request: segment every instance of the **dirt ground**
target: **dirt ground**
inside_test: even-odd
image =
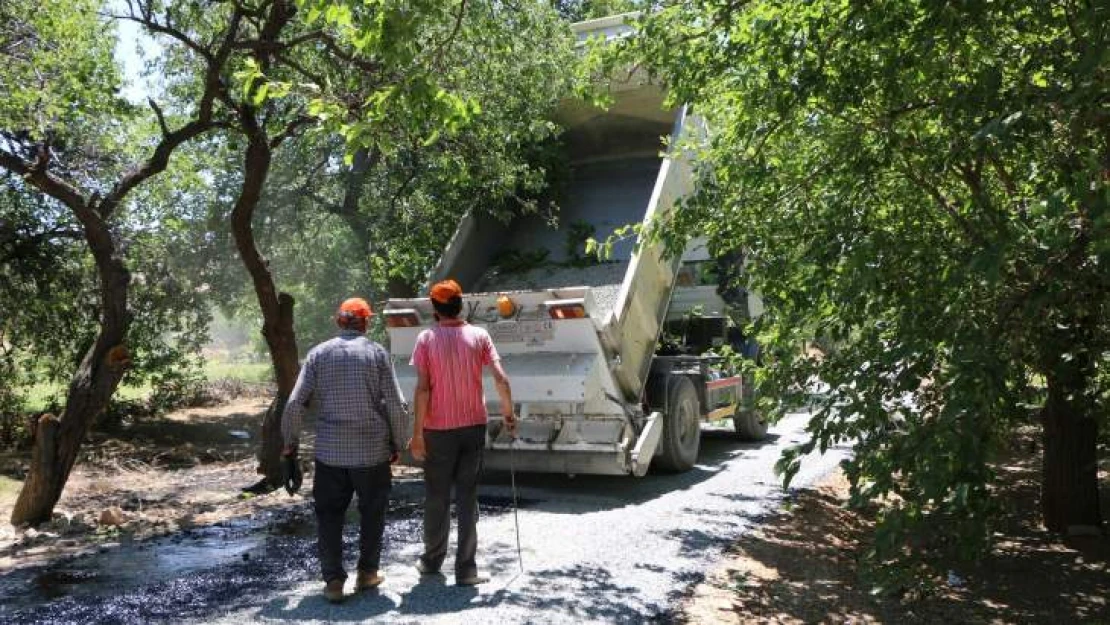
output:
[[[145,419],[114,433],[93,433],[84,447],[51,522],[29,530],[11,527],[7,522],[21,483],[13,479],[25,465],[27,453],[0,456],[0,571],[37,564],[65,555],[253,515],[264,509],[300,503],[310,487],[291,497],[283,490],[257,497],[244,496],[239,489],[257,481],[255,454],[258,430],[269,399],[241,399],[215,408],[193,408],[177,411],[160,418]],[[306,423],[306,435],[302,440],[302,462],[311,457],[311,423]],[[417,470],[398,466],[394,472],[401,477]]]
[[[875,596],[861,578],[857,561],[872,525],[870,517],[847,510],[848,482],[840,472],[812,488],[798,491],[791,505],[731,547],[723,564],[694,589],[683,605],[680,621],[702,625],[757,623],[1110,623],[1110,538],[1088,537],[1060,540],[1035,523],[1038,500],[1039,459],[1028,458],[1003,467],[1004,480],[1000,495],[1012,503],[996,535],[997,545],[984,561],[974,566],[941,563],[939,570],[949,573],[932,581],[934,589],[918,598]],[[1103,501],[1110,495],[1104,488]]]

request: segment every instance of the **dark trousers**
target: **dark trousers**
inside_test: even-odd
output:
[[[439,570],[446,556],[450,529],[450,497],[454,485],[458,528],[458,540],[455,567],[456,576],[460,578],[468,577],[477,573],[476,561],[478,508],[477,499],[477,486],[482,464],[486,425],[480,425],[448,430],[424,430],[427,455],[424,464],[424,473],[426,493],[424,523],[424,553],[421,559],[425,567],[432,570]]]
[[[368,467],[348,468],[330,466],[316,460],[313,487],[318,530],[318,553],[323,577],[326,582],[336,579],[346,579],[342,553],[342,535],[345,518],[353,494],[357,493],[360,518],[360,557],[358,563],[358,570],[369,572],[377,571],[379,567],[386,512],[392,479],[389,462]]]

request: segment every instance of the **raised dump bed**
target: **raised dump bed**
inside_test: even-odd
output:
[[[681,109],[665,109],[662,90],[637,73],[612,85],[613,105],[604,111],[571,101],[559,110],[569,174],[557,217],[524,214],[506,223],[478,213],[464,218],[429,281],[453,278],[463,286],[466,320],[488,328],[510,376],[522,420],[515,440],[502,431],[495,389],[487,376],[486,394],[490,412],[487,465],[507,466],[507,450],[514,449],[517,469],[573,473],[644,474],[655,455],[665,467],[683,470],[696,461],[700,420],[704,415],[733,410],[742,395],[740,378],[722,376],[711,360],[688,354],[678,359],[656,356],[660,334],[666,321],[681,260],[664,256],[661,246],[637,246],[632,238],[616,243],[606,263],[586,259],[581,246],[586,235],[602,240],[626,224],[648,224],[674,210],[693,187],[690,165],[680,152],[664,150],[701,123]],[[417,372],[408,364],[417,334],[434,321],[429,299],[391,299],[385,309],[397,375],[405,392],[412,396]],[[619,19],[610,18],[576,25],[581,35],[597,32],[616,37],[626,28]],[[681,299],[683,309],[702,306],[700,292],[691,290]],[[504,295],[514,302],[513,313],[503,317],[496,303]]]

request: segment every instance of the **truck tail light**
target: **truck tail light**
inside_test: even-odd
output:
[[[516,304],[507,296],[503,295],[498,297],[497,302],[497,308],[500,316],[505,319],[512,318],[516,312],[517,308]]]
[[[384,310],[386,326],[390,328],[417,327],[421,325],[421,320],[418,312],[414,309],[398,309],[394,310]]]
[[[572,299],[570,300],[557,300],[545,302],[545,305],[551,318],[560,320],[565,319],[577,319],[587,317],[583,299]]]

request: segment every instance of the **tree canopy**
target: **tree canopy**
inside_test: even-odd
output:
[[[744,249],[749,286],[763,295],[768,311],[757,325],[765,345],[767,396],[795,397],[778,408],[779,412],[807,399],[817,380],[829,386],[809,427],[811,440],[788,454],[780,465],[789,480],[804,452],[850,443],[855,453],[846,463],[855,503],[885,501],[875,552],[882,558],[903,552],[908,529],[933,528],[933,539],[917,545],[973,553],[988,543],[994,465],[1021,426],[1040,426],[1044,448],[1044,521],[1053,531],[1100,523],[1095,432],[1107,424],[1110,344],[1110,9],[1103,3],[1004,0],[993,2],[890,1],[730,2],[707,0],[669,5],[642,21],[639,37],[620,52],[622,61],[644,61],[667,82],[673,101],[691,103],[709,122],[710,136],[701,148],[703,191],[677,216],[666,237],[706,233],[714,250]],[[824,359],[810,357],[797,346],[815,337],[828,348]]]
[[[5,61],[0,81],[9,95],[0,106],[0,140],[9,154],[24,154],[38,146],[46,146],[58,174],[102,189],[141,157],[143,145],[157,131],[134,105],[118,96],[122,78],[111,54],[116,41],[111,22],[98,15],[99,2],[77,2],[68,7],[13,1],[0,8],[5,20],[0,32],[0,55]],[[0,391],[18,405],[19,391],[36,382],[62,382],[70,377],[95,337],[99,314],[97,277],[80,222],[64,203],[35,189],[22,178],[8,173],[0,181],[0,292],[5,314],[0,320],[3,365],[11,374],[2,377]],[[167,183],[144,190],[122,207],[113,224],[131,248],[137,280],[135,287],[140,304],[132,309],[140,328],[131,337],[133,367],[127,372],[130,383],[177,376],[188,364],[183,354],[194,351],[204,339],[209,302],[195,290],[194,274],[182,270],[193,244],[172,236],[172,222],[189,219],[182,196],[173,197],[172,189],[186,189],[197,180],[186,168],[178,168]],[[151,224],[170,224],[164,232],[151,230]]]

